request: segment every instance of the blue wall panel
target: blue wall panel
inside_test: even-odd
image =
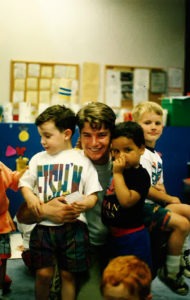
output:
[[[162,153],[162,157],[164,165],[164,179],[166,188],[168,193],[180,197],[184,202],[183,195],[183,179],[187,178],[188,174],[188,170],[187,163],[190,162],[190,127],[176,127],[170,126],[172,127],[165,127],[162,135],[160,139],[157,143],[156,148],[158,151]]]

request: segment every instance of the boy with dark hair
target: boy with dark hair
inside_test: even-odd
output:
[[[89,251],[88,230],[84,213],[87,210],[92,208],[97,203],[97,192],[101,190],[96,171],[89,159],[76,150],[72,149],[71,138],[74,132],[76,124],[76,118],[74,112],[65,106],[55,105],[48,108],[38,116],[35,122],[41,137],[41,143],[45,150],[33,156],[29,163],[29,169],[20,181],[19,185],[23,196],[27,204],[33,215],[40,217],[42,209],[42,203],[47,203],[54,198],[61,200],[75,211],[78,216],[77,220],[72,223],[63,223],[57,224],[53,222],[45,217],[35,226],[31,233],[30,240],[30,247],[32,264],[36,271],[36,299],[40,300],[49,298],[50,287],[55,267],[55,262],[57,262],[60,273],[62,286],[61,291],[61,299],[70,300],[75,300],[75,277],[77,273],[88,270],[89,264]]]
[[[116,116],[113,110],[107,105],[101,102],[90,102],[82,107],[77,114],[77,123],[79,127],[80,135],[80,143],[83,150],[81,151],[83,155],[88,157],[92,162],[98,173],[99,180],[103,189],[101,192],[98,192],[98,202],[93,208],[85,213],[87,219],[90,239],[91,263],[89,278],[81,288],[78,295],[77,299],[84,299],[89,295],[93,294],[95,298],[101,297],[99,289],[96,288],[100,283],[102,272],[109,259],[108,236],[108,230],[101,220],[101,208],[104,195],[110,179],[112,167],[110,157],[110,149],[111,137],[115,124]],[[46,204],[41,205],[41,216],[32,215],[24,205],[22,205],[17,214],[17,216],[20,222],[29,223],[39,221],[44,218],[54,221],[55,223],[75,221],[76,219],[76,213],[67,205],[60,201],[60,198],[56,198]]]
[[[113,173],[104,198],[102,206],[102,220],[108,227],[111,233],[110,249],[112,247],[113,255],[114,257],[122,255],[135,255],[146,262],[151,269],[152,266],[151,260],[150,241],[149,233],[143,222],[143,211],[144,203],[150,187],[150,178],[148,172],[140,165],[140,158],[145,149],[145,143],[143,131],[140,125],[135,122],[129,122],[131,121],[117,124],[112,134],[111,153],[113,161]]]

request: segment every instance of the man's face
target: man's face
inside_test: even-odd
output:
[[[106,163],[109,159],[110,144],[111,138],[111,133],[109,129],[107,129],[103,126],[99,129],[95,129],[91,128],[89,123],[85,122],[84,126],[80,133],[81,144],[83,149],[86,156],[90,159],[96,164],[102,164]]]

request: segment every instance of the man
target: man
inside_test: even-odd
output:
[[[92,265],[90,271],[90,281],[81,288],[78,295],[78,299],[85,299],[85,295],[93,295],[95,300],[101,298],[100,292],[97,286],[99,286],[101,279],[101,272],[106,265],[109,254],[107,247],[108,235],[108,231],[101,221],[101,206],[105,190],[107,188],[111,174],[110,152],[109,154],[111,139],[111,133],[114,131],[116,116],[112,109],[104,103],[98,102],[93,102],[84,106],[77,114],[77,121],[80,133],[80,139],[81,147],[85,155],[90,158],[97,170],[100,183],[104,191],[98,193],[98,203],[92,210],[86,213],[88,224],[90,238]],[[78,215],[75,211],[66,204],[62,202],[62,197],[59,197],[41,206],[41,214],[39,218],[31,214],[27,207],[22,205],[17,214],[18,221],[24,223],[31,223],[38,222],[42,219],[47,219],[57,223],[75,221]]]

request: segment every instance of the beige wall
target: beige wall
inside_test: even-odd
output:
[[[165,68],[172,67],[184,67],[185,2],[185,0],[0,0],[0,104],[9,101],[9,77],[10,59],[19,60],[60,62],[79,63],[82,69],[83,62],[95,62],[101,64],[100,100],[103,94],[103,69],[105,64],[114,64],[159,67]]]

